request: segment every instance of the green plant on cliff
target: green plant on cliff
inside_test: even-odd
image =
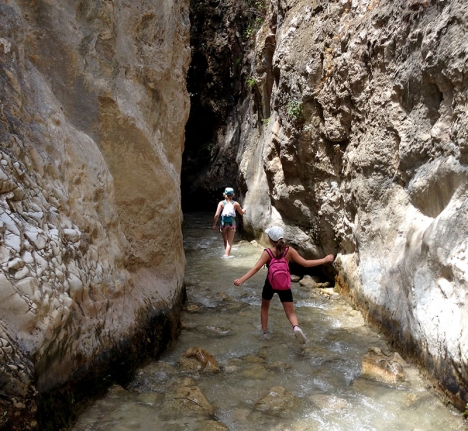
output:
[[[465,411],[462,414],[465,419],[467,419],[468,417],[468,402],[465,407]]]
[[[250,88],[254,87],[256,83],[255,79],[251,76],[247,78],[246,82],[248,87]]]
[[[287,105],[286,109],[287,113],[292,120],[296,121],[301,117],[303,110],[303,103],[297,100],[290,100]]]
[[[262,25],[264,21],[266,12],[266,8],[264,0],[244,0],[247,7],[248,7],[246,11],[248,16],[247,21],[247,26],[244,32],[245,39],[250,39],[252,35],[258,31]]]
[[[245,4],[249,7],[257,9],[259,11],[263,11],[265,8],[265,4],[264,0],[245,0]]]

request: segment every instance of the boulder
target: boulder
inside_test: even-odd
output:
[[[300,285],[308,288],[312,289],[317,287],[317,284],[315,280],[310,276],[309,275],[305,275],[299,282]]]
[[[194,371],[208,373],[216,373],[220,371],[220,368],[218,363],[214,357],[204,349],[196,347],[192,347],[187,350],[184,354],[180,361],[179,365],[185,370],[190,371]]]
[[[401,356],[397,354],[387,355],[379,348],[375,347],[371,347],[362,359],[362,376],[387,383],[394,383],[405,380],[405,374],[403,368]]]
[[[298,398],[294,396],[291,392],[280,386],[276,386],[271,388],[268,394],[262,397],[255,405],[255,410],[277,416],[286,416],[296,411],[300,403]]]
[[[181,385],[166,393],[164,403],[162,410],[164,414],[171,416],[179,412],[185,415],[191,414],[211,416],[214,412],[213,406],[209,402],[201,389],[193,385],[189,386]]]

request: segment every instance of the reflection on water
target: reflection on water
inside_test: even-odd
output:
[[[271,302],[269,327],[272,339],[265,340],[261,337],[260,316],[260,297],[266,270],[262,270],[240,287],[235,287],[232,281],[251,268],[263,249],[241,241],[232,250],[233,259],[222,259],[223,250],[222,237],[211,230],[212,214],[187,214],[185,220],[186,279],[188,302],[182,317],[183,330],[176,344],[158,360],[143,368],[127,388],[113,387],[105,398],[98,401],[81,416],[73,431],[168,430],[316,430],[331,431],[356,430],[444,431],[465,429],[460,413],[444,404],[433,394],[427,390],[428,386],[413,366],[406,370],[407,380],[397,385],[387,385],[360,377],[361,359],[371,345],[388,351],[384,341],[371,329],[365,325],[362,317],[339,297],[327,298],[294,282],[293,289],[297,315],[308,340],[304,346],[298,345],[277,296]],[[189,347],[202,347],[219,362],[221,372],[214,374],[184,371],[178,363]],[[282,387],[291,398],[283,400]],[[282,407],[274,402],[284,400]]]

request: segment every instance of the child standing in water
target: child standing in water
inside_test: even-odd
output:
[[[234,280],[234,285],[239,286],[259,271],[265,264],[269,266],[271,259],[270,252],[277,260],[283,256],[288,263],[291,259],[296,263],[305,267],[312,267],[324,264],[329,262],[333,262],[335,256],[329,255],[321,259],[313,260],[307,260],[300,256],[294,248],[286,246],[284,242],[284,232],[282,228],[275,226],[266,230],[270,244],[270,248],[264,250],[260,258],[253,268],[240,278]],[[277,290],[273,289],[267,276],[262,293],[261,316],[261,324],[264,338],[269,338],[268,331],[268,313],[271,299],[275,293],[277,293],[283,306],[285,313],[293,328],[294,334],[300,344],[305,344],[306,340],[306,336],[298,325],[298,320],[294,310],[293,299],[292,293],[290,288],[285,290]]]
[[[223,195],[225,199],[219,203],[214,218],[213,229],[216,233],[218,219],[221,214],[221,225],[220,227],[223,238],[225,252],[224,253],[223,258],[229,258],[236,229],[236,211],[241,215],[245,215],[246,210],[242,209],[239,203],[234,200],[234,190],[228,186],[224,191]]]

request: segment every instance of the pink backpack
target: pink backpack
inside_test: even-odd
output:
[[[269,255],[271,259],[268,266],[268,279],[271,285],[274,290],[286,290],[290,289],[291,284],[291,280],[288,262],[285,257],[290,247],[286,247],[284,252],[282,256],[277,259],[273,254],[270,249],[265,249]]]

